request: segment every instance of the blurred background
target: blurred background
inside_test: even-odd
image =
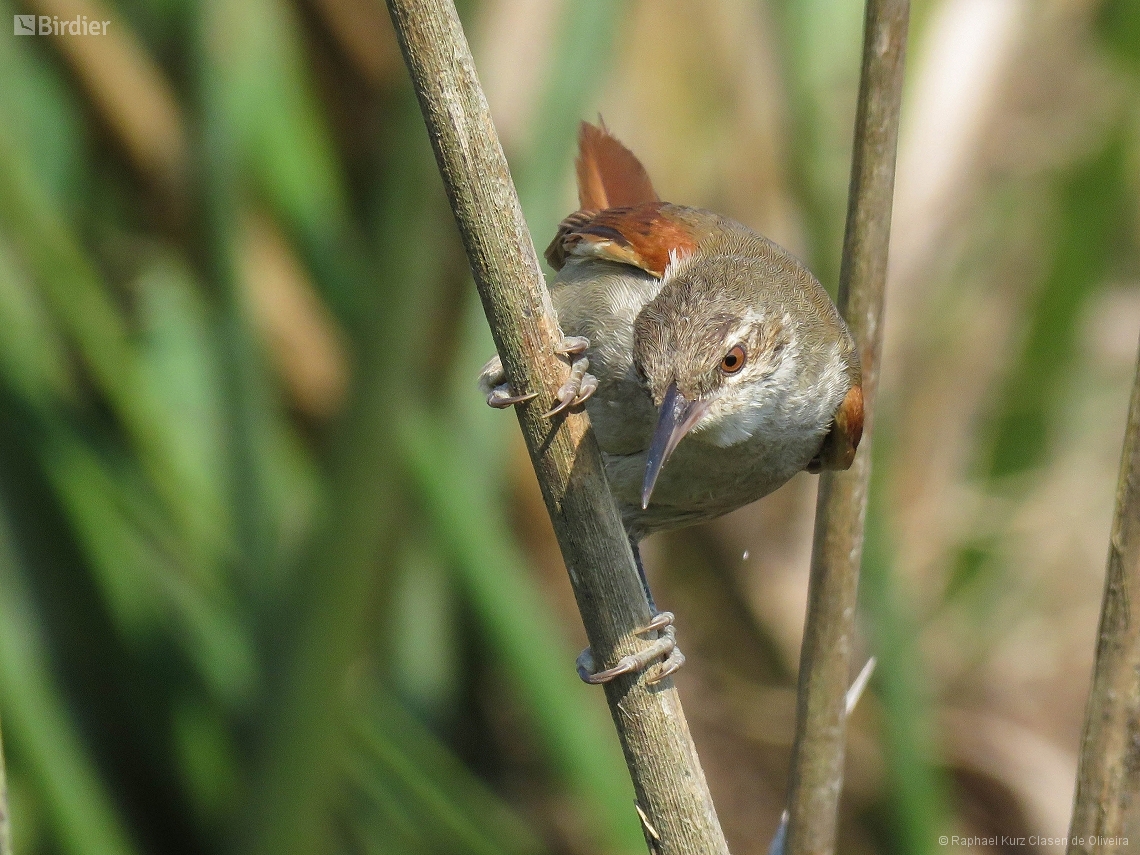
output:
[[[600,691],[579,683],[572,666],[585,637],[513,416],[486,408],[473,379],[493,350],[385,10],[379,0],[0,0],[3,14],[109,21],[106,36],[0,36],[0,710],[16,853],[644,853],[623,760]],[[1063,836],[1067,830],[1127,401],[1140,329],[1140,5],[1133,0],[914,0],[898,173],[884,363],[861,603],[861,660],[875,652],[880,666],[851,723],[840,852],[943,853],[939,835]],[[833,293],[838,272],[863,15],[858,0],[468,0],[460,9],[539,250],[575,203],[571,164],[577,121],[598,116],[644,161],[663,198],[727,213],[798,253]],[[816,483],[805,473],[767,499],[711,524],[649,540],[644,553],[659,604],[676,612],[688,664],[676,678],[732,851],[765,853],[783,807]]]

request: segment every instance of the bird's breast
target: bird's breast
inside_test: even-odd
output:
[[[717,517],[757,500],[777,489],[805,467],[818,450],[826,428],[776,432],[761,431],[734,445],[721,446],[695,441],[695,437],[688,437],[680,443],[659,475],[648,509],[640,508],[640,495],[646,464],[646,452],[627,455],[606,455],[606,468],[611,487],[622,508],[627,527],[641,536],[659,530],[671,529]]]

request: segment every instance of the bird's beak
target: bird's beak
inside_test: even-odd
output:
[[[707,411],[709,404],[704,401],[690,401],[678,392],[675,381],[669,385],[660,408],[659,419],[650,445],[642,493],[642,509],[647,508],[656,481],[661,470],[680,441],[694,426]]]

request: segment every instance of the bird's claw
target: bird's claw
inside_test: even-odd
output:
[[[660,611],[645,627],[638,630],[638,635],[656,630],[660,635],[643,649],[620,659],[613,667],[600,671],[594,671],[595,665],[591,649],[587,648],[579,655],[576,665],[579,676],[584,682],[594,685],[606,683],[620,676],[643,671],[658,657],[665,657],[657,671],[646,679],[647,684],[652,685],[675,673],[684,663],[685,657],[677,647],[673,613]]]
[[[673,625],[675,621],[675,617],[673,613],[668,611],[662,611],[655,614],[650,621],[640,632],[658,631]]]
[[[598,389],[598,381],[595,376],[588,373],[589,361],[583,354],[589,348],[589,339],[579,336],[567,336],[554,348],[557,354],[570,357],[572,361],[570,375],[557,392],[558,403],[550,410],[544,414],[544,418],[551,418],[568,409],[582,404]],[[496,355],[483,366],[479,378],[479,386],[487,396],[488,405],[497,409],[503,409],[535,399],[539,393],[515,394],[507,381],[500,358]]]
[[[530,393],[519,395],[513,395],[508,384],[504,384],[494,387],[488,395],[487,400],[488,405],[497,409],[504,409],[533,399],[537,397],[537,393]]]
[[[598,382],[595,376],[588,373],[589,362],[587,358],[583,356],[572,363],[570,376],[557,392],[558,403],[550,410],[543,414],[545,418],[551,418],[570,408],[584,403],[598,388]]]
[[[676,673],[684,664],[686,660],[685,655],[674,644],[674,646],[656,673],[650,676],[646,681],[648,685],[653,685]]]
[[[589,346],[589,339],[583,336],[568,336],[563,338],[559,344],[555,347],[555,353],[565,356],[579,355],[585,352]]]
[[[534,399],[538,393],[514,394],[507,380],[500,359],[497,354],[489,360],[483,367],[479,376],[479,387],[487,396],[487,405],[497,409],[503,409]]]
[[[543,414],[544,418],[551,418],[572,407],[578,406],[585,402],[598,388],[598,379],[593,375],[588,373],[589,359],[583,355],[589,344],[588,338],[577,336],[565,337],[555,349],[557,353],[571,357],[572,361],[570,374],[556,394],[558,402],[553,408]]]

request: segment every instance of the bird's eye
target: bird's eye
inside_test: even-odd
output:
[[[722,373],[729,375],[738,373],[744,366],[746,359],[746,353],[742,345],[736,345],[723,357],[719,367]]]

